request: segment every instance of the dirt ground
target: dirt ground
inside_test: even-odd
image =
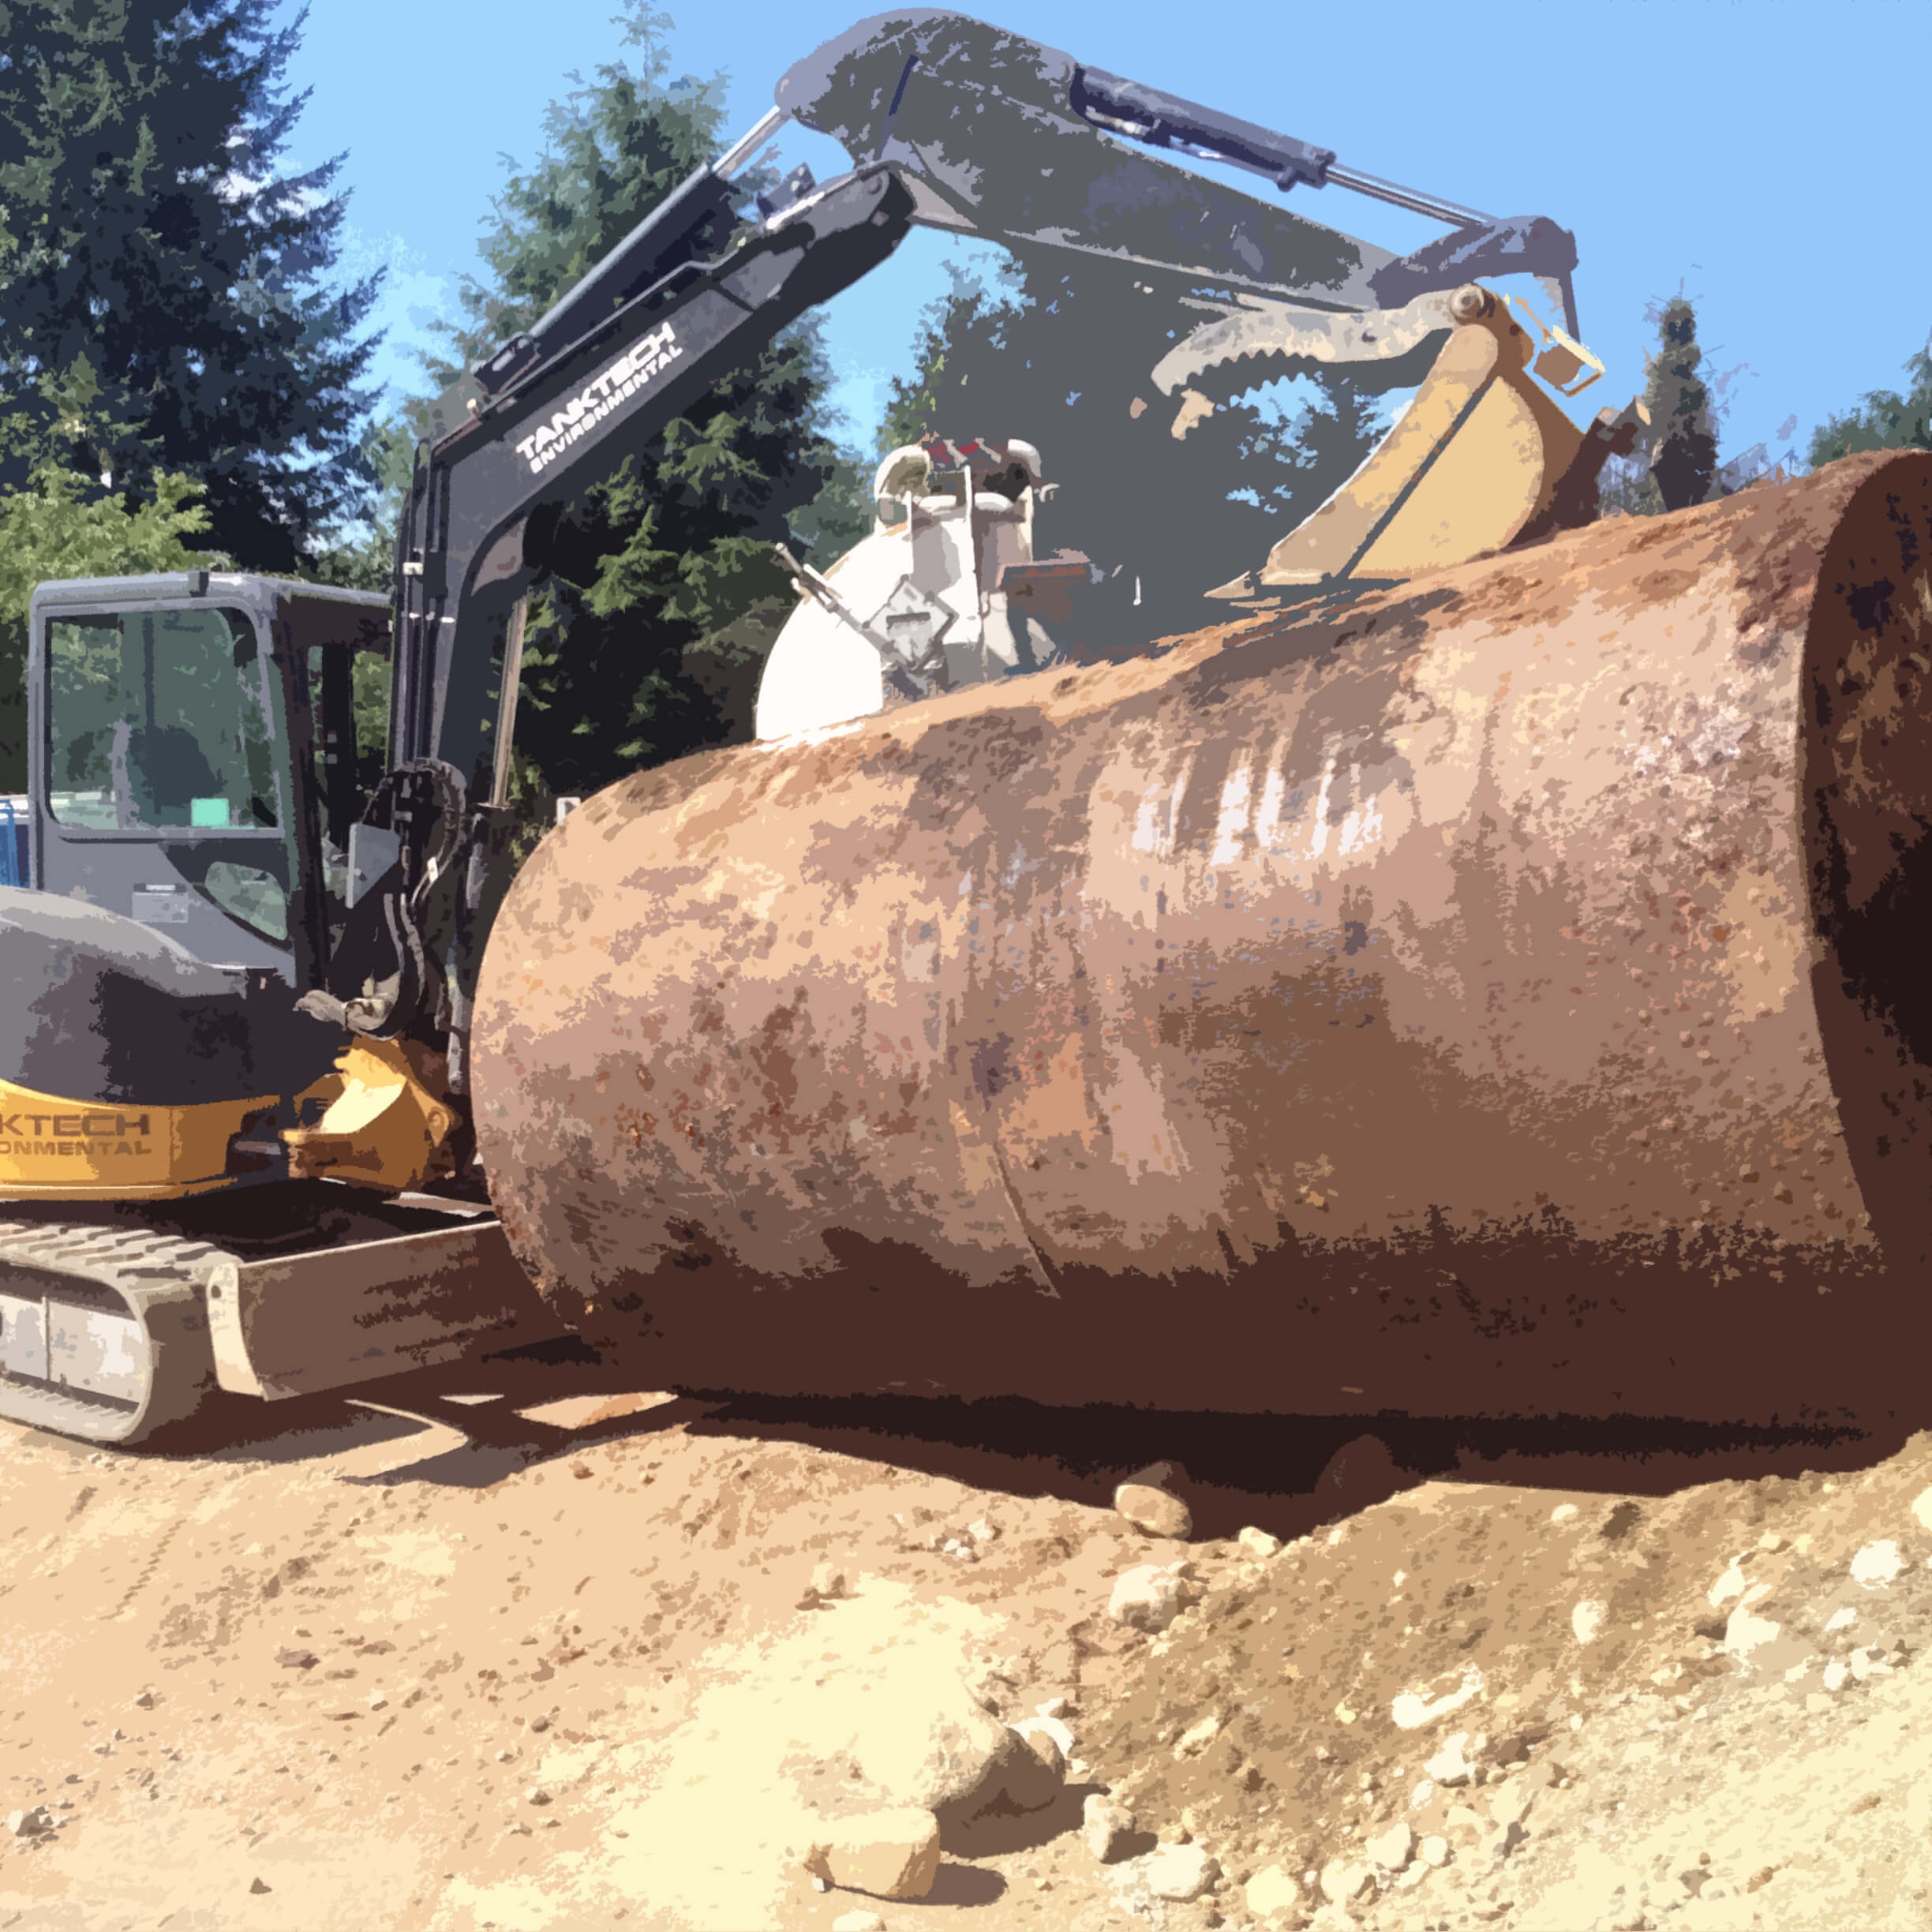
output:
[[[1346,1927],[1923,1926],[1932,1923],[1932,1702],[1917,1662],[1932,1609],[1932,1443],[1597,1428],[1251,1421],[885,1401],[841,1408],[717,1402],[625,1389],[568,1355],[397,1379],[347,1401],[227,1410],[197,1451],[155,1457],[103,1453],[29,1429],[0,1428],[0,1812],[1,1928],[549,1932],[621,1923],[643,1932],[822,1932],[865,1910],[890,1928]],[[964,1693],[1015,1722],[1061,1697],[1076,1743],[1065,1794],[1046,1808],[953,1831],[932,1895],[914,1904],[814,1890],[799,1861],[818,1817],[851,1810]],[[1157,1897],[1158,1848],[1103,1866],[1080,1831],[1081,1800],[1108,1790],[1145,1832],[1204,1846],[1222,1875],[1193,1900]],[[1204,1595],[1163,1635],[1132,1631],[1107,1614],[1114,1578],[1136,1564],[1192,1560]],[[1110,1507],[1114,1483],[1159,1456],[1195,1518],[1187,1544],[1143,1535]],[[1250,1524],[1285,1540],[1271,1556],[1235,1539]]]

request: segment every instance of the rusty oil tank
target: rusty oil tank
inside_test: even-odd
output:
[[[1658,519],[1626,519],[1428,576],[1301,621],[1267,617],[1193,636],[1150,660],[973,689],[818,735],[706,754],[630,778],[584,805],[518,878],[491,943],[479,1002],[477,1089],[481,1146],[511,1245],[565,1320],[662,1387],[837,1395],[882,1391],[1308,1413],[1651,1415],[1790,1421],[1875,1414],[1915,1398],[1932,1184],[1928,1155],[1932,456],[1880,455]]]

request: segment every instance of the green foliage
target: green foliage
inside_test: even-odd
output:
[[[1642,400],[1650,417],[1631,457],[1606,463],[1600,489],[1599,504],[1604,514],[1655,515],[1709,500],[1722,493],[1717,481],[1717,407],[1700,369],[1703,356],[1696,339],[1696,318],[1693,305],[1679,296],[1651,309],[1659,331],[1659,350],[1646,358],[1646,381]]]
[[[335,534],[335,540],[306,556],[295,573],[306,580],[384,593],[392,590],[397,530],[411,477],[417,439],[411,425],[402,416],[393,416],[369,425],[359,443],[359,459],[376,484],[365,522]],[[358,776],[365,792],[373,790],[388,769],[387,743],[391,674],[391,660],[364,652],[356,656],[351,675]]]
[[[1717,466],[1717,443],[1709,389],[1698,371],[1702,355],[1695,339],[1696,322],[1693,305],[1679,297],[1666,304],[1660,323],[1660,352],[1649,361],[1646,398],[1651,415],[1650,477],[1666,510],[1674,510],[1708,500],[1713,493]]]
[[[1904,366],[1913,381],[1904,395],[1888,390],[1866,393],[1859,409],[1831,417],[1813,433],[1808,454],[1814,467],[1855,451],[1905,447],[1932,449],[1932,341],[1910,358]]]
[[[852,457],[828,447],[821,461],[829,474],[818,496],[788,517],[792,534],[810,563],[821,572],[871,532],[875,521],[871,471]]]
[[[356,440],[369,397],[358,388],[373,343],[355,335],[376,293],[374,278],[346,289],[331,283],[344,204],[328,193],[340,160],[295,176],[275,171],[301,99],[287,99],[280,79],[301,24],[275,30],[272,0],[7,0],[0,11],[0,489],[19,490],[49,461],[87,479],[87,493],[122,492],[131,511],[167,472],[199,483],[213,541],[245,567],[284,572],[358,504],[368,481]]]
[[[174,571],[228,563],[227,558],[195,549],[185,540],[207,532],[210,520],[198,484],[189,477],[163,472],[155,476],[154,497],[131,505],[122,498],[103,498],[88,478],[44,459],[32,472],[25,487],[0,495],[0,792],[22,791],[26,784],[25,668],[29,598],[41,581]]]
[[[1146,290],[1131,267],[1041,254],[1013,256],[1002,264],[991,285],[966,275],[924,313],[914,374],[895,382],[880,440],[882,451],[934,434],[960,440],[1021,438],[1036,445],[1054,490],[1040,509],[1036,550],[1076,549],[1103,568],[1140,578],[1140,601],[1109,622],[1138,629],[1117,638],[1121,646],[1226,619],[1226,606],[1204,601],[1203,593],[1260,566],[1278,538],[1347,479],[1382,433],[1378,401],[1342,376],[1301,384],[1306,397],[1291,408],[1272,407],[1254,392],[1225,402],[1178,439],[1172,433],[1181,398],[1159,396],[1150,373],[1181,331],[1202,318]]]
[[[758,669],[795,598],[771,552],[773,542],[796,538],[792,519],[807,519],[839,458],[820,428],[828,376],[818,333],[808,323],[769,344],[754,364],[723,381],[650,451],[627,458],[562,519],[544,588],[531,601],[516,731],[522,803],[534,807],[550,795],[590,793],[635,768],[749,732]],[[612,63],[549,110],[545,152],[529,170],[513,172],[498,197],[481,248],[488,275],[463,287],[464,326],[449,331],[452,355],[430,371],[444,384],[534,320],[616,245],[692,171],[722,149],[724,129],[714,84],[666,83],[668,17],[634,0],[622,18],[637,64]],[[762,182],[740,177],[747,199]]]

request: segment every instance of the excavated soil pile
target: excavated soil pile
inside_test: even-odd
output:
[[[1925,1437],[1865,1474],[1712,1483],[1659,1499],[1426,1483],[1221,1576],[1139,1658],[1135,1688],[1105,1716],[1088,1748],[1139,1818],[1188,1828],[1238,1883],[1196,1908],[1121,1895],[1156,1924],[1244,1923],[1407,1932],[1485,1924],[1540,1932],[1658,1926],[1920,1928],[1932,1922],[1932,1750],[1925,1744],[1932,1686],[1919,1661],[1932,1629],[1932,1446]]]

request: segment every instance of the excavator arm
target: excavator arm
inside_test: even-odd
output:
[[[1331,313],[1401,309],[1420,294],[1451,290],[1480,275],[1526,274],[1544,279],[1571,334],[1577,329],[1571,277],[1578,258],[1574,235],[1546,217],[1500,219],[1340,164],[1335,152],[1076,61],[1071,56],[964,15],[927,9],[881,15],[859,24],[789,69],[775,90],[780,109],[857,154],[895,161],[907,172],[923,222],[1025,249],[1051,249],[1118,260],[1163,275]],[[1280,191],[1338,186],[1443,222],[1455,232],[1407,256],[1398,256],[1140,150],[1149,148],[1227,164],[1266,178]]]
[[[341,1096],[317,1124],[285,1132],[292,1174],[395,1189],[419,1185],[466,1163],[470,1142],[465,1054],[471,998],[489,926],[509,874],[505,797],[525,594],[541,575],[560,511],[631,452],[644,448],[720,378],[752,358],[779,330],[885,260],[910,230],[913,204],[894,167],[875,163],[816,189],[796,178],[762,222],[741,222],[731,212],[728,170],[751,144],[698,173],[547,316],[445,393],[420,450],[398,550],[389,773],[350,835],[354,904],[325,987],[304,996],[302,1009],[350,1033]]]
[[[863,21],[792,67],[777,84],[779,107],[815,130],[902,167],[923,223],[983,237],[1028,256],[1056,252],[1125,266],[1140,286],[1167,297],[1179,338],[1146,373],[1147,393],[1121,398],[1122,440],[1130,417],[1159,427],[1150,397],[1168,398],[1167,433],[1181,439],[1230,398],[1274,377],[1346,372],[1359,388],[1421,388],[1402,425],[1353,478],[1252,572],[1207,594],[1261,599],[1387,582],[1590,519],[1603,459],[1631,446],[1634,414],[1607,411],[1579,431],[1552,397],[1577,395],[1603,371],[1577,338],[1574,236],[1544,215],[1500,218],[1343,165],[1332,150],[1230,116],[960,14],[923,10]],[[1440,221],[1450,232],[1400,256],[1164,158],[1211,160],[1265,178],[1283,193],[1343,189]],[[1530,278],[1541,290],[1549,324],[1522,301],[1474,286],[1482,276]]]

